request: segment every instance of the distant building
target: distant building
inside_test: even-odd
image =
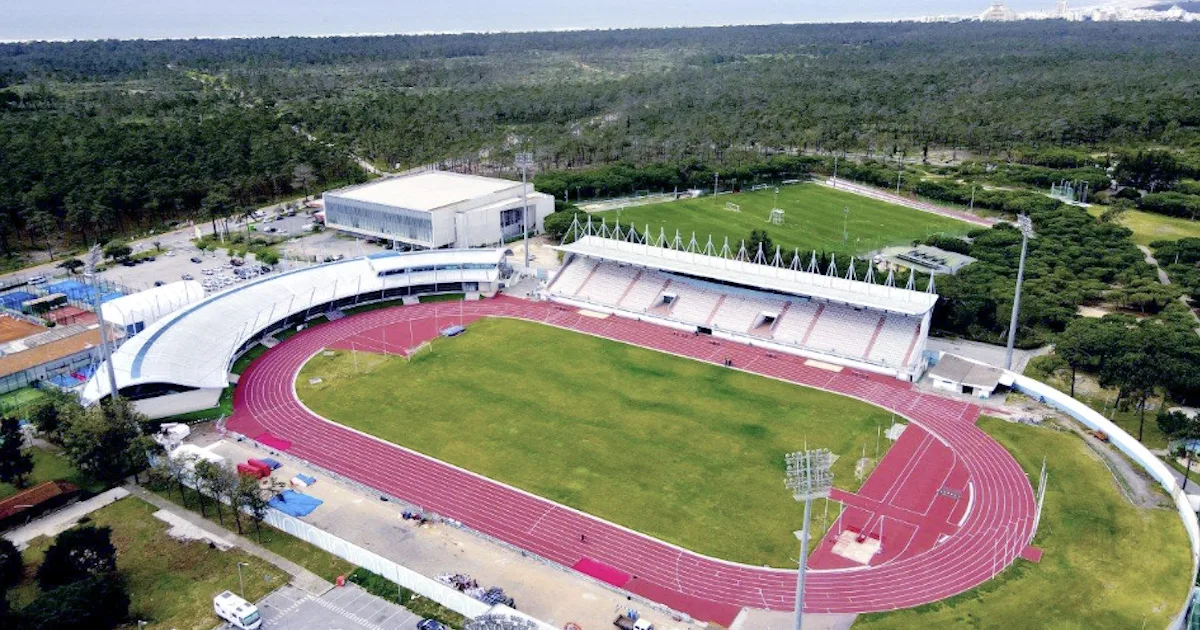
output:
[[[900,247],[886,248],[881,252],[880,257],[891,265],[903,267],[926,274],[948,274],[953,275],[976,260],[967,255],[949,251],[927,245],[918,245],[910,247]]]
[[[509,180],[437,171],[431,171],[401,177],[383,178],[361,185],[324,193],[324,219],[327,227],[359,235],[387,240],[416,249],[465,248],[497,244],[522,235],[522,183]],[[530,184],[528,190],[529,230],[531,234],[542,231],[544,218],[554,211],[554,199],[549,195],[537,193]]]
[[[1013,11],[1009,9],[1001,2],[994,2],[990,7],[979,16],[980,21],[1013,21],[1018,19],[1018,15]]]

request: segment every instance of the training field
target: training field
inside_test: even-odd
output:
[[[834,466],[836,486],[856,490],[855,461],[865,449],[873,458],[878,427],[891,425],[891,413],[852,399],[649,350],[525,321],[487,318],[472,324],[465,336],[434,341],[432,352],[421,352],[412,360],[363,352],[318,353],[302,370],[295,386],[305,405],[327,418],[700,553],[754,565],[793,566],[803,511],[783,485],[785,452],[824,446],[840,457]]]
[[[976,227],[960,221],[812,184],[799,184],[779,187],[778,206],[785,211],[785,224],[776,226],[767,221],[775,201],[774,188],[752,192],[682,200],[593,214],[593,222],[603,217],[611,226],[619,217],[622,226],[634,225],[640,233],[648,224],[655,237],[663,227],[670,239],[678,229],[686,245],[694,231],[702,248],[711,233],[717,248],[721,247],[723,237],[729,237],[732,249],[754,229],[765,229],[775,243],[788,250],[798,247],[802,252],[821,251],[862,254],[887,246],[902,245],[935,233],[961,235]],[[740,213],[726,210],[728,202],[740,205]],[[843,222],[849,240],[843,241]]]

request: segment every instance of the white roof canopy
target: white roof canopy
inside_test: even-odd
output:
[[[499,277],[499,266],[504,256],[502,249],[477,249],[469,250],[434,250],[403,253],[387,252],[363,258],[349,259],[264,277],[231,288],[163,317],[130,339],[112,354],[118,388],[145,383],[165,383],[198,388],[224,388],[227,384],[229,366],[239,348],[264,329],[292,315],[342,299],[362,295],[369,300],[371,293],[409,286],[465,282],[496,282]],[[84,388],[84,401],[93,402],[110,393],[106,371],[102,366]],[[404,273],[385,273],[402,268]]]
[[[562,251],[588,257],[661,270],[724,283],[748,286],[786,294],[803,296],[910,315],[923,315],[932,309],[938,298],[937,294],[842,277],[807,272],[802,270],[701,253],[699,247],[665,247],[633,241],[586,235],[572,243],[555,247]],[[769,259],[775,252],[764,253]]]

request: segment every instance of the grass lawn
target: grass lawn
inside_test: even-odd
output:
[[[859,616],[855,629],[972,627],[977,628],[1162,628],[1181,609],[1189,590],[1190,560],[1186,535],[1174,509],[1138,509],[1122,497],[1108,469],[1080,438],[1070,432],[1013,424],[992,418],[981,418],[979,425],[1008,449],[1031,477],[1035,478],[1046,455],[1049,477],[1043,517],[1034,544],[1045,552],[1039,565],[1020,560],[995,580],[965,594],[938,603],[900,612]]]
[[[634,225],[640,233],[648,224],[655,237],[663,227],[670,239],[678,228],[686,245],[694,231],[702,249],[710,233],[718,250],[727,236],[733,249],[755,229],[766,229],[774,242],[787,250],[798,247],[802,253],[818,250],[861,254],[887,246],[906,244],[934,233],[964,234],[974,227],[967,223],[812,184],[780,186],[779,205],[786,213],[785,224],[776,226],[766,222],[775,199],[773,189],[661,203],[594,214],[594,224],[602,217],[611,225],[619,218],[622,226]],[[740,204],[741,212],[726,211],[726,203]],[[845,220],[849,240],[843,243],[843,224]],[[844,212],[849,207],[848,221]]]
[[[873,454],[878,426],[889,427],[892,414],[856,400],[531,322],[487,318],[472,325],[465,336],[434,341],[433,350],[411,360],[359,352],[359,374],[349,353],[318,354],[302,369],[296,384],[301,398],[315,412],[342,423],[698,552],[757,565],[790,566],[796,544],[792,532],[800,528],[803,510],[783,487],[784,457],[788,451],[824,447],[840,457],[833,468],[838,487],[856,488],[855,461],[864,447]],[[318,376],[324,381],[313,387],[308,379]]]
[[[243,517],[242,524],[246,538],[275,553],[292,561],[331,583],[335,582],[338,576],[347,576],[355,569],[354,565],[311,544],[266,524],[261,524],[261,532],[256,533],[253,523],[249,518]],[[187,488],[187,506],[183,503],[175,487],[169,488],[151,488],[154,493],[199,515],[200,511],[195,491]],[[214,511],[212,498],[206,500],[204,517],[211,522],[223,526],[236,534],[236,525],[227,506],[223,506],[224,525]]]
[[[1146,245],[1159,240],[1176,240],[1187,237],[1200,237],[1200,221],[1168,216],[1131,209],[1125,212],[1120,221],[1121,225],[1133,231],[1133,240],[1140,245]],[[1104,210],[1104,206],[1091,206],[1088,212],[1094,216],[1100,216]]]
[[[6,414],[17,413],[21,413],[24,408],[40,400],[45,395],[42,391],[33,387],[25,387],[0,395],[0,413]]]
[[[117,569],[126,582],[131,599],[132,619],[150,621],[149,628],[208,630],[220,622],[212,613],[212,597],[226,589],[239,593],[238,562],[250,563],[243,570],[247,600],[255,601],[289,581],[287,575],[264,561],[236,549],[223,552],[209,547],[205,542],[178,542],[167,535],[168,525],[152,516],[157,508],[132,496],[94,512],[91,517],[94,524],[113,528],[113,544],[118,550]],[[9,594],[15,607],[26,604],[38,595],[33,573],[51,539],[39,538],[25,551],[26,579],[19,588]]]
[[[86,491],[97,494],[105,489],[104,485],[95,481],[86,475],[76,470],[64,456],[50,450],[38,447],[33,447],[34,470],[30,479],[30,487],[46,481],[59,480],[65,480],[75,484]],[[17,489],[10,484],[0,483],[0,499],[6,498],[16,493]]]

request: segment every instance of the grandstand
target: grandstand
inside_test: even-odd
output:
[[[500,286],[504,249],[439,249],[404,253],[383,252],[365,257],[348,259],[263,277],[191,303],[161,315],[140,329],[113,354],[114,375],[121,395],[133,401],[136,407],[152,419],[215,407],[229,380],[229,367],[237,357],[277,331],[304,324],[311,319],[347,307],[429,293],[494,293]],[[89,405],[111,394],[105,367],[101,367],[85,386],[81,397]]]
[[[567,256],[564,265],[543,290],[543,296],[553,301],[776,349],[781,351],[915,381],[927,367],[924,350],[936,293],[895,286],[891,275],[881,284],[874,281],[873,270],[862,280],[855,279],[852,265],[844,277],[799,269],[799,256],[787,267],[777,251],[770,260],[767,252],[733,254],[727,243],[719,253],[710,241],[702,248],[694,238],[685,246],[677,234],[674,240],[601,227],[575,225],[577,240],[557,248]]]

